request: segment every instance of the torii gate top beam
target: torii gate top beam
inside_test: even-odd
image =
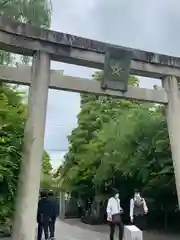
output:
[[[50,54],[52,60],[60,61],[72,64],[95,68],[99,69],[103,69],[104,61],[104,54],[108,46],[131,50],[133,56],[131,63],[131,74],[157,78],[161,78],[168,75],[174,75],[180,77],[180,58],[168,56],[150,52],[139,50],[122,47],[89,39],[83,38],[68,34],[63,33],[40,28],[27,24],[21,23],[17,21],[12,21],[5,17],[0,17],[0,48],[3,50],[26,55],[33,55],[34,51],[41,50]]]

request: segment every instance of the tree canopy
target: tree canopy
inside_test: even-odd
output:
[[[50,26],[51,15],[52,11],[52,7],[51,0],[4,0],[0,1],[0,15],[3,16],[26,23],[32,24],[38,27],[40,27],[49,28]],[[0,51],[0,64],[3,65],[12,64],[15,57],[13,54],[5,52],[6,51]],[[23,62],[28,63],[29,59],[30,58],[26,56],[22,56],[22,58]]]
[[[146,104],[141,102],[124,100],[108,97],[101,97],[83,94],[81,97],[81,110],[78,116],[78,127],[74,129],[69,137],[69,150],[65,158],[64,166],[60,170],[61,179],[63,180],[63,185],[65,190],[79,197],[86,198],[94,198],[103,194],[107,199],[109,189],[114,188],[119,189],[122,201],[128,199],[132,196],[134,188],[139,188],[146,197],[152,212],[158,209],[165,211],[175,211],[177,207],[177,200],[176,191],[172,161],[164,107],[160,105]],[[130,77],[129,83],[138,86],[138,80],[134,77]],[[94,76],[96,80],[101,76],[101,72],[97,72]]]

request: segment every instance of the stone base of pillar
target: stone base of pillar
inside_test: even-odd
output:
[[[134,225],[129,225],[131,226],[124,226],[124,240],[143,240],[143,234],[141,230]]]

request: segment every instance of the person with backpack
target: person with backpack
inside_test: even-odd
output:
[[[133,199],[132,197],[130,201],[130,217],[131,223],[132,223],[137,226],[140,230],[143,230],[145,226],[145,221],[144,217],[148,212],[148,210],[146,202],[144,198],[140,195],[140,191],[136,190],[135,190]]]
[[[109,198],[107,205],[107,210],[106,208],[107,216],[107,220],[109,224],[110,228],[110,240],[112,240],[114,239],[115,227],[117,226],[119,230],[119,240],[123,240],[124,228],[121,218],[121,214],[123,211],[120,205],[120,201],[119,194],[118,190],[114,189],[113,188],[113,193],[111,198]]]

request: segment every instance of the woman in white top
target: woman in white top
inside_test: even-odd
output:
[[[118,192],[116,189],[113,189],[113,193],[111,198],[108,201],[107,208],[106,213],[107,211],[107,220],[109,224],[110,228],[110,240],[113,240],[114,236],[115,228],[117,225],[119,229],[119,240],[122,240],[123,238],[124,227],[121,220],[121,215],[120,215],[122,212],[123,211],[120,205],[119,193]]]
[[[145,221],[144,217],[148,212],[147,204],[146,203],[145,199],[141,196],[139,191],[137,190],[135,190],[134,196],[130,201],[130,216],[131,222],[135,224],[136,226],[142,230],[144,229]]]

